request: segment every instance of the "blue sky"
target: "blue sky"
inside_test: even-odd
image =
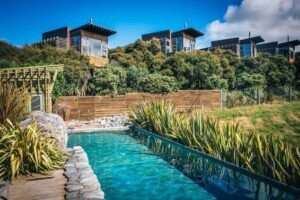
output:
[[[62,0],[0,0],[0,39],[16,45],[21,45],[41,40],[41,33],[53,29],[68,25],[72,28],[74,28],[88,22],[91,16],[95,24],[109,28],[117,31],[117,34],[111,37],[109,42],[110,47],[122,46],[132,42],[141,37],[141,34],[156,31],[168,29],[177,30],[184,28],[184,24],[188,22],[188,26],[193,26],[204,32],[206,26],[213,21],[218,19],[222,21],[222,19],[227,9],[228,5],[239,5],[241,0],[211,0],[207,1],[197,0],[174,0],[170,1],[158,0],[147,0],[149,1],[137,0],[77,0],[70,1]]]

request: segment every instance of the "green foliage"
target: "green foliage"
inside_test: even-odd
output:
[[[128,89],[135,92],[140,91],[140,83],[141,79],[149,74],[148,69],[146,68],[139,68],[135,66],[132,66],[128,68],[127,73],[127,79]]]
[[[25,87],[22,87],[17,89],[13,86],[11,84],[7,85],[3,84],[0,80],[0,124],[5,124],[9,118],[11,120],[14,122],[17,122],[23,119],[23,117],[27,114],[28,108],[30,101],[30,97]]]
[[[27,128],[21,129],[20,127],[12,125],[9,121],[6,126],[0,125],[0,179],[13,180],[20,175],[29,175],[32,173],[36,173],[49,174],[51,170],[60,168],[64,165],[63,153],[59,146],[57,140],[53,138],[49,138],[46,133],[40,131],[35,124],[30,124]]]
[[[195,111],[189,114],[178,113],[172,104],[162,101],[160,102],[155,101],[151,102],[145,102],[133,108],[129,117],[132,124],[148,130],[200,151],[229,162],[252,171],[294,186],[299,186],[300,182],[300,173],[299,175],[300,166],[299,147],[293,147],[282,138],[277,138],[271,134],[267,135],[262,135],[254,133],[245,132],[240,129],[238,124],[231,124],[227,123],[222,125],[217,121],[213,119],[201,111]]]
[[[140,82],[140,86],[141,90],[145,92],[156,93],[167,93],[178,90],[178,87],[175,78],[158,74],[149,74],[141,79]]]
[[[94,70],[92,82],[90,84],[90,90],[91,88],[93,94],[98,95],[108,95],[125,94],[127,90],[126,79],[127,81],[127,73],[125,69],[121,67],[116,63],[111,63],[102,68]]]

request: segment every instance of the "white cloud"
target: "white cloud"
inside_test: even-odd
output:
[[[210,46],[210,41],[213,40],[223,39],[231,37],[235,37],[239,36],[241,38],[248,37],[248,32],[250,31],[252,36],[260,35],[264,38],[266,42],[276,41],[283,42],[287,40],[287,35],[290,35],[290,40],[295,39],[300,39],[300,0],[243,0],[240,6],[230,5],[224,15],[224,21],[216,20],[206,26],[205,37],[199,39],[197,46],[200,48]]]

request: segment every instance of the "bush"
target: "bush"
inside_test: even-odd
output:
[[[176,82],[176,79],[172,77],[160,75],[161,74],[149,74],[140,80],[140,86],[141,90],[145,92],[156,93],[167,93],[171,92],[176,91],[178,90],[178,86]]]
[[[256,100],[251,96],[246,95],[241,91],[231,91],[233,92],[228,92],[226,97],[227,103],[227,107],[230,108],[235,107],[248,105],[252,105],[256,104]]]
[[[12,180],[20,175],[28,175],[34,172],[35,173],[49,174],[50,171],[54,169],[60,168],[64,165],[63,153],[59,146],[57,139],[47,137],[47,134],[37,129],[37,125],[33,124],[30,125],[26,128],[22,129],[18,126],[14,126],[8,121],[7,126],[0,125],[0,179]]]

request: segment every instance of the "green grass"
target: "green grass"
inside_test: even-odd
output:
[[[212,115],[217,118],[221,121],[226,121],[239,122],[242,127],[250,131],[256,131],[257,133],[264,134],[272,133],[276,135],[282,136],[286,136],[287,140],[294,143],[298,145],[300,144],[300,101],[296,101],[298,102],[275,104],[268,104],[251,106],[234,108],[218,110],[211,111]]]

